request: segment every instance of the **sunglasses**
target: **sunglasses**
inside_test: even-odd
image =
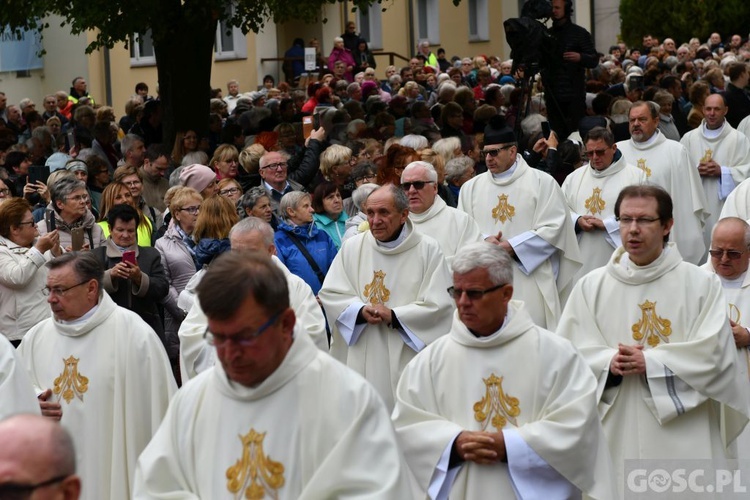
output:
[[[513,144],[509,145],[503,146],[497,149],[484,149],[480,151],[480,156],[484,156],[488,155],[492,157],[497,157],[497,156],[500,152],[500,151],[508,149],[514,146]]]
[[[418,191],[423,189],[424,188],[426,184],[431,184],[435,182],[433,181],[416,181],[412,182],[404,182],[400,185],[404,191],[408,191],[410,190],[412,186]]]

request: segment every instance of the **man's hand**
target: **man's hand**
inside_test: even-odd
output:
[[[541,137],[540,139],[536,141],[533,147],[533,151],[539,154],[544,155],[548,147],[548,145],[544,137]]]
[[[721,177],[721,166],[713,160],[706,162],[700,162],[698,166],[699,175],[703,177]]]
[[[465,461],[470,461],[479,464],[493,464],[506,459],[504,439],[501,433],[490,433],[482,431],[462,431],[458,436],[454,442],[454,448],[460,457]]]
[[[362,315],[366,322],[373,325],[379,324],[383,322],[383,319],[379,315],[378,311],[374,307],[365,305],[361,310]]]
[[[564,52],[563,55],[563,60],[567,62],[572,62],[579,63],[581,60],[581,54],[577,52],[573,52],[571,51],[569,52]]]
[[[599,229],[604,229],[604,225],[602,220],[594,216],[588,215],[583,215],[578,218],[577,222],[579,226],[583,231],[588,232],[593,231]]]
[[[750,334],[746,328],[731,320],[730,319],[730,323],[735,343],[737,348],[742,348],[750,346]]]
[[[306,139],[305,144],[306,148],[311,139],[313,139],[317,140],[321,142],[325,139],[326,133],[325,129],[322,126],[317,129],[312,130],[309,137]]]
[[[502,231],[501,231],[496,235],[492,235],[485,238],[485,241],[492,244],[498,245],[501,243],[502,239]]]
[[[610,366],[610,370],[613,374],[622,376],[633,375],[646,374],[646,367],[645,358],[643,354],[643,346],[639,345],[628,346],[622,344],[618,344],[618,353],[612,359]]]
[[[51,418],[55,420],[60,420],[62,416],[62,411],[60,403],[50,402],[48,400],[52,395],[52,389],[48,389],[38,396],[41,411],[43,416]]]
[[[505,241],[500,241],[499,246],[505,250],[511,257],[515,257],[515,253],[513,248],[507,240]]]
[[[392,310],[382,304],[378,304],[371,306],[374,311],[374,315],[380,318],[382,322],[390,326],[392,322]]]

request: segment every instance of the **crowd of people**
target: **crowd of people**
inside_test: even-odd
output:
[[[406,67],[386,67],[384,80],[376,79],[376,62],[350,22],[327,59],[320,57],[321,76],[300,89],[299,39],[290,50],[286,83],[267,75],[260,90],[242,93],[237,79],[212,92],[208,132],[179,130],[173,144],[163,142],[161,101],[139,83],[121,118],[88,95],[85,78],[74,78],[70,91],[47,96],[41,114],[29,98],[12,105],[0,91],[0,333],[0,476],[0,496],[46,490],[87,498],[264,498],[486,498],[499,496],[609,499],[623,496],[626,459],[745,458],[750,456],[748,369],[750,338],[750,148],[749,43],[739,35],[684,42],[644,35],[642,48],[618,44],[597,55],[586,31],[570,23],[570,2],[554,0],[552,36],[565,45],[558,81],[498,57],[448,58],[423,41]]]

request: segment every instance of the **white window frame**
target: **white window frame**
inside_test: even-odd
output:
[[[147,38],[151,39],[151,33],[148,29],[145,33],[133,33],[130,37],[130,45],[131,55],[130,59],[131,67],[154,66],[156,65],[156,60],[153,48],[153,41],[151,41],[151,54],[141,55],[141,40]]]
[[[469,23],[468,29],[469,37],[469,41],[474,42],[485,41],[489,41],[489,25],[488,21],[489,15],[488,0],[467,0],[468,15]],[[472,16],[475,20],[476,25],[472,30]]]
[[[440,45],[440,39],[439,20],[440,0],[416,0],[415,30],[418,40],[428,39],[431,45]],[[424,21],[427,33],[423,33],[420,26]],[[411,50],[417,51],[416,47]]]
[[[222,29],[226,29],[226,21],[219,21],[217,24],[217,29],[215,38],[214,57],[216,61],[228,60],[247,59],[247,45],[246,38],[241,29],[237,27],[232,27],[232,40],[233,46],[232,50],[224,50],[222,39],[223,34]],[[227,17],[231,17],[234,13],[234,5],[232,5]]]
[[[367,38],[368,46],[370,50],[383,48],[382,33],[382,7],[378,2],[369,7],[365,14],[362,9],[358,9],[357,14],[357,24],[362,32],[362,26],[367,26]]]

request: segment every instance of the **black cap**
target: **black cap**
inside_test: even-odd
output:
[[[483,141],[485,145],[504,144],[512,143],[516,142],[516,137],[512,129],[506,125],[504,119],[499,116],[494,116],[484,130],[484,139]]]

